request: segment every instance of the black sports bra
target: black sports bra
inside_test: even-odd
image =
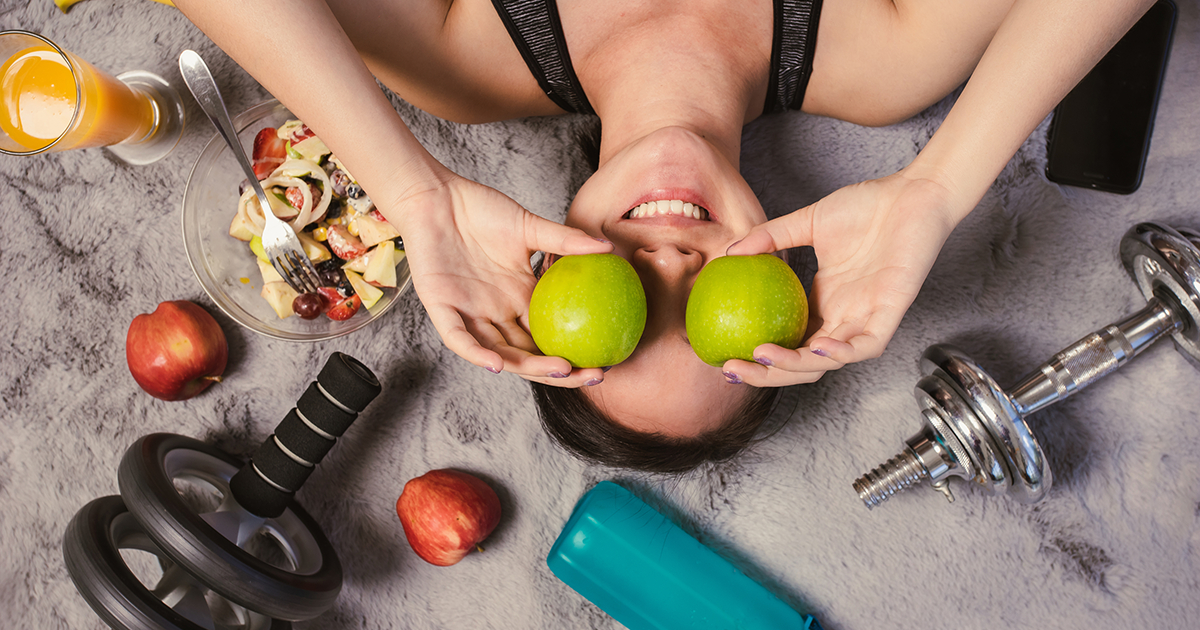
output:
[[[595,114],[572,67],[555,0],[491,0],[530,70],[547,96],[561,108],[569,112]],[[801,108],[812,67],[812,61],[822,0],[774,0],[774,25],[769,86],[763,113]]]

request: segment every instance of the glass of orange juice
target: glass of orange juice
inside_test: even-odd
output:
[[[183,131],[183,108],[177,92],[161,77],[147,71],[133,71],[114,76],[100,70],[41,35],[19,30],[0,31],[0,147],[0,152],[10,155],[31,155],[45,152],[104,146],[121,159],[132,164],[149,164],[166,156],[178,143]]]

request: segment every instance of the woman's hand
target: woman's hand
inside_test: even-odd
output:
[[[960,214],[952,205],[950,190],[932,180],[911,178],[903,171],[894,175],[842,188],[814,204],[758,226],[726,252],[731,255],[751,255],[811,244],[819,263],[810,295],[810,335],[805,346],[793,351],[770,343],[755,348],[755,363],[732,359],[724,365],[724,372],[736,374],[743,382],[757,386],[778,386],[816,381],[828,370],[881,355],[914,299]]]
[[[536,279],[530,265],[531,255],[538,250],[562,255],[611,252],[612,245],[578,230],[538,217],[498,191],[447,172],[436,185],[427,186],[380,210],[402,233],[416,291],[446,346],[469,362],[494,372],[510,371],[527,378],[559,386],[578,387],[595,378],[602,378],[601,369],[575,370],[561,357],[541,356],[528,332],[528,304]]]

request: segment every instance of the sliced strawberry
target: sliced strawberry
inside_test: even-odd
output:
[[[268,127],[261,129],[253,142],[252,163],[253,169],[257,178],[262,180],[269,176],[286,158],[285,141],[279,138],[274,128]]]
[[[342,299],[331,307],[325,314],[332,320],[341,321],[348,319],[357,313],[362,305],[361,297],[356,294],[349,297]]]
[[[288,187],[285,193],[285,197],[292,206],[298,210],[303,210],[303,195],[301,189],[297,187]],[[320,200],[321,190],[318,186],[309,182],[309,188],[313,203],[315,209]]]
[[[301,141],[316,135],[307,125],[303,123],[293,129],[292,130],[288,139],[293,146],[297,144]]]
[[[334,224],[327,227],[327,244],[336,256],[344,260],[350,260],[367,253],[367,247],[355,236],[351,234],[345,225]]]

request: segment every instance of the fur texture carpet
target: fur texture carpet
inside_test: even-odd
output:
[[[373,368],[386,387],[298,495],[338,550],[345,573],[344,589],[331,611],[296,628],[426,629],[619,628],[618,624],[555,578],[546,567],[545,556],[579,497],[601,479],[622,482],[796,608],[813,612],[827,628],[1187,628],[1200,617],[1200,372],[1164,341],[1103,382],[1030,418],[1055,474],[1046,500],[1030,506],[954,484],[955,503],[923,486],[868,512],[850,486],[856,477],[896,454],[921,424],[912,394],[922,350],[936,342],[956,343],[1008,386],[1070,342],[1145,305],[1116,256],[1120,237],[1144,219],[1200,228],[1200,2],[1179,0],[1179,20],[1144,183],[1134,195],[1122,196],[1054,185],[1044,177],[1046,124],[1031,136],[974,212],[954,232],[883,357],[830,373],[818,383],[789,390],[778,433],[736,460],[675,478],[586,466],[555,447],[539,428],[526,381],[474,368],[445,349],[413,294],[366,331],[320,344],[274,341],[241,328],[217,309],[197,284],[182,251],[179,211],[187,174],[213,130],[186,93],[189,122],[182,143],[165,161],[131,168],[100,149],[0,160],[0,274],[8,284],[0,308],[0,393],[4,408],[0,464],[0,627],[47,629],[104,627],[67,576],[60,546],[71,515],[94,498],[117,493],[116,467],[126,447],[145,434],[165,431],[195,437],[244,458],[262,443],[333,351],[347,352]],[[756,120],[745,132],[743,171],[772,215],[799,208],[844,185],[893,172],[906,164],[932,134],[952,103],[950,99],[904,123],[877,130],[793,113]],[[41,32],[105,70],[149,69],[178,82],[177,54],[192,47],[208,59],[235,112],[270,96],[171,7],[135,0],[87,0],[63,14],[48,0],[2,0],[0,26]],[[593,123],[583,118],[535,119],[472,127],[443,123],[398,101],[396,106],[433,154],[459,173],[497,188],[542,215],[558,219],[589,170],[573,138]],[[187,402],[161,402],[140,391],[126,368],[123,339],[133,317],[172,299],[193,300],[217,316],[231,344],[226,381]],[[457,468],[483,477],[500,493],[505,515],[485,550],[448,569],[425,564],[408,548],[393,507],[405,481],[434,468]]]

